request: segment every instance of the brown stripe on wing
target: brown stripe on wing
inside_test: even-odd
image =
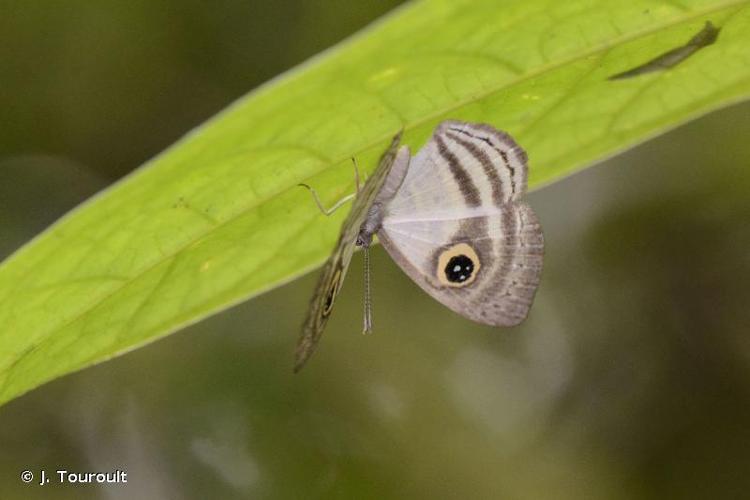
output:
[[[503,315],[503,325],[510,326],[517,324],[524,320],[532,303],[540,277],[543,254],[543,238],[537,218],[529,206],[521,202],[507,204],[509,210],[503,214],[502,221],[504,237],[498,240],[498,259],[500,264],[492,278],[481,292],[483,296],[494,298],[490,307]]]
[[[469,174],[461,165],[458,159],[448,148],[445,142],[437,133],[434,137],[437,145],[439,155],[447,164],[454,179],[458,185],[461,192],[467,205],[473,207],[477,207],[481,205],[481,198],[480,193]]]
[[[452,134],[447,134],[447,136],[464,148],[481,164],[484,172],[492,188],[492,192],[493,202],[496,207],[501,207],[507,200],[503,193],[503,183],[492,160],[487,153],[478,146],[472,142],[464,139],[454,133]],[[512,174],[511,176],[511,190],[512,188]],[[506,163],[507,167],[507,159],[503,158]]]
[[[449,131],[461,134],[488,145],[500,155],[510,174],[511,184],[511,191],[516,199],[527,191],[527,171],[528,157],[525,151],[510,135],[487,124],[475,124],[450,120],[442,123],[439,128],[443,131]],[[520,168],[513,166],[512,157],[520,164]]]
[[[512,267],[514,259],[514,250],[517,245],[517,224],[510,204],[506,204],[500,215],[494,222],[500,225],[501,237],[494,240],[493,253],[496,258],[493,266],[490,271],[490,278],[483,282],[484,284],[475,291],[474,299],[481,303],[480,314],[485,322],[491,316],[493,324],[500,326],[507,326],[515,323],[507,317],[508,313],[504,304],[504,295],[508,287],[509,281],[508,277],[512,271]]]

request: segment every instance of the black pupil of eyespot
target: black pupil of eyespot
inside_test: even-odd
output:
[[[447,280],[454,283],[460,283],[469,279],[474,271],[474,263],[467,255],[458,255],[451,258],[444,269]]]

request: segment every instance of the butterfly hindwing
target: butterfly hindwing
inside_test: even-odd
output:
[[[518,324],[526,317],[540,278],[543,254],[543,237],[537,218],[529,206],[519,199],[525,194],[528,169],[524,151],[507,135],[489,126],[447,121],[438,127],[430,140],[410,162],[408,171],[399,191],[388,205],[378,237],[391,256],[416,283],[436,299],[458,313],[484,324],[507,326]]]

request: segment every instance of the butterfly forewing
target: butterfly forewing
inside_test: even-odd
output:
[[[342,285],[357,243],[357,236],[370,208],[384,185],[394,161],[400,140],[400,131],[393,139],[387,151],[383,154],[375,171],[357,194],[349,214],[342,225],[340,235],[333,252],[325,264],[316,287],[295,353],[295,372],[301,368],[313,352],[321,336]]]

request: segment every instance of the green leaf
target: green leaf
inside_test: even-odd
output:
[[[0,403],[56,377],[121,354],[314,269],[328,256],[344,212],[328,219],[319,214],[306,191],[295,186],[303,181],[315,186],[329,203],[353,190],[352,155],[368,170],[397,130],[404,128],[404,141],[417,149],[439,121],[449,118],[488,122],[513,134],[530,154],[532,187],[551,182],[697,116],[750,96],[750,10],[748,1],[687,0],[610,2],[603,0],[551,1],[484,1],[430,0],[407,5],[358,35],[253,92],[127,178],[73,211],[2,264],[0,281]],[[684,44],[709,21],[721,29],[718,40],[670,69],[614,81],[608,79]],[[290,362],[295,332],[279,332],[290,337]]]

